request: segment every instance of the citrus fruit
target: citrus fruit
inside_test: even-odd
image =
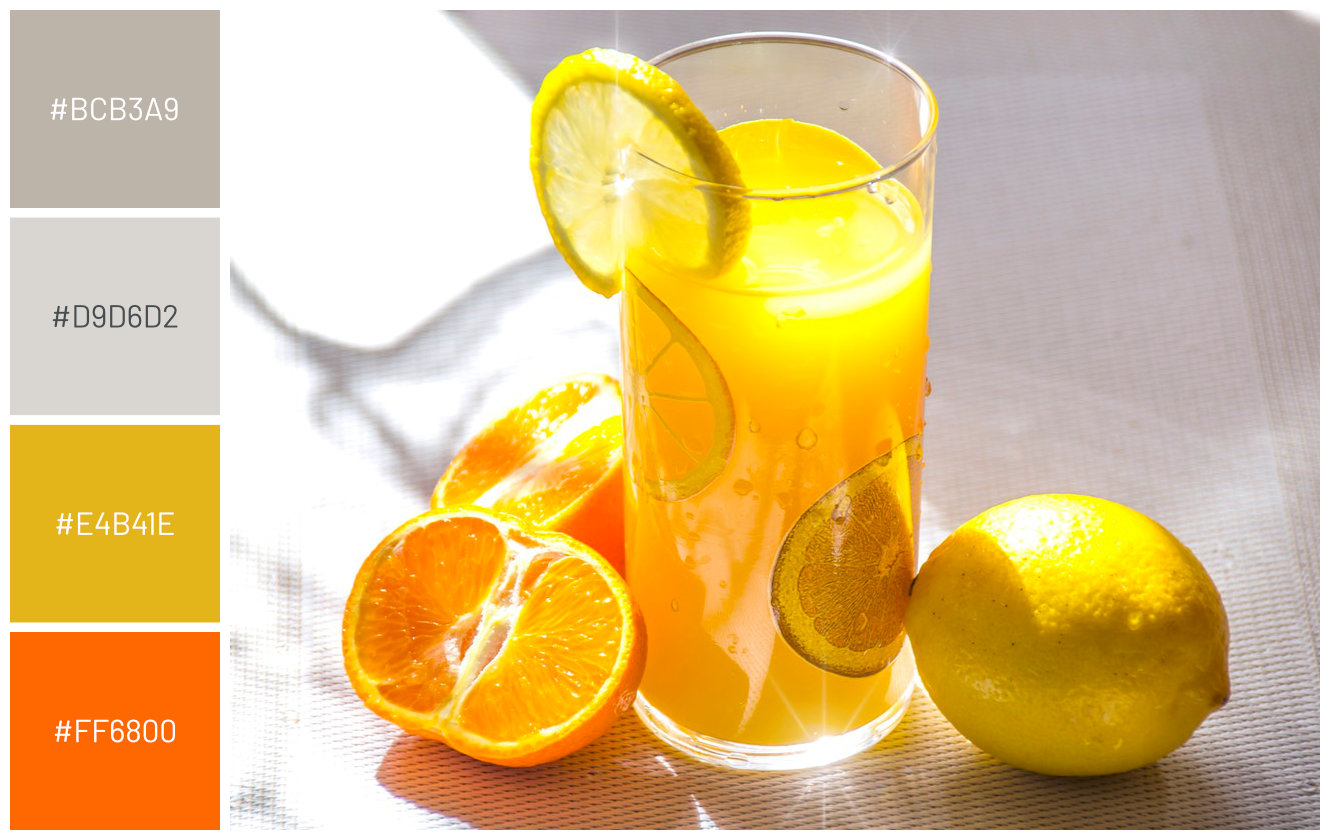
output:
[[[677,501],[690,497],[709,485],[723,470],[735,441],[734,412],[730,392],[713,358],[693,334],[650,290],[630,276],[624,304],[627,363],[625,367],[629,434],[640,437],[629,449],[635,461],[630,466],[636,484],[659,501]]]
[[[594,551],[562,534],[532,530],[514,518],[478,509],[456,508],[427,512],[404,523],[378,545],[361,566],[346,605],[343,627],[345,669],[358,695],[370,709],[410,733],[438,740],[483,762],[524,767],[561,758],[602,734],[633,702],[645,660],[644,626],[620,576]]]
[[[637,251],[653,251],[677,272],[706,276],[720,274],[741,255],[748,231],[747,206],[734,190],[699,188],[698,181],[741,186],[739,169],[712,125],[677,83],[663,71],[634,56],[599,47],[564,59],[547,75],[533,103],[530,164],[538,200],[556,247],[585,285],[608,297],[622,288],[626,261]]]
[[[1025,769],[1052,775],[1099,775],[1126,771],[1155,762],[1185,742],[1208,714],[1223,705],[1229,695],[1227,618],[1217,589],[1193,553],[1153,520],[1120,504],[1084,496],[1040,495],[1021,498],[985,511],[960,527],[933,552],[914,581],[906,622],[921,679],[940,712],[971,742],[1000,760]]]
[[[904,613],[915,566],[916,507],[911,490],[919,485],[920,450],[918,437],[909,439],[863,467],[832,488],[798,518],[782,542],[771,575],[771,607],[782,636],[805,660],[827,671],[851,678],[876,674],[889,666],[904,645]]]
[[[472,505],[511,514],[540,529],[557,530],[591,546],[622,573],[624,549],[622,452],[623,448],[622,398],[618,383],[608,376],[592,374],[574,377],[540,391],[487,426],[457,453],[439,480],[431,498],[431,506]]]

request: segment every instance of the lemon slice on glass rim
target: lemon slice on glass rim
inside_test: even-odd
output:
[[[586,286],[608,297],[622,289],[626,264],[640,255],[681,274],[707,278],[722,273],[742,256],[749,230],[748,208],[739,193],[742,182],[737,163],[709,121],[672,77],[642,59],[610,49],[596,48],[564,59],[547,75],[533,103],[530,165],[540,206],[557,249]]]

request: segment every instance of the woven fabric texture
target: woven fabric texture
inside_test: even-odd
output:
[[[921,558],[968,517],[997,502],[1034,492],[1079,492],[1118,500],[1155,517],[1195,551],[1221,589],[1231,624],[1232,699],[1186,745],[1153,766],[1115,777],[1064,780],[1021,772],[989,758],[956,733],[920,691],[899,728],[874,749],[828,768],[788,773],[737,773],[697,764],[663,747],[631,716],[587,749],[552,765],[520,771],[483,765],[382,722],[359,704],[342,671],[339,633],[343,602],[360,561],[385,533],[421,509],[449,456],[489,418],[549,382],[579,371],[618,371],[617,304],[583,291],[551,247],[528,256],[496,254],[493,268],[435,311],[411,313],[412,331],[380,349],[346,346],[287,320],[264,299],[265,282],[235,254],[225,360],[224,501],[231,542],[224,606],[230,637],[230,825],[237,828],[1319,828],[1319,30],[1316,21],[1285,13],[1200,14],[888,13],[864,12],[569,13],[472,12],[446,15],[530,95],[562,55],[605,44],[646,56],[700,37],[754,29],[820,32],[888,48],[931,82],[941,103]],[[311,277],[309,294],[344,295],[390,278]]]

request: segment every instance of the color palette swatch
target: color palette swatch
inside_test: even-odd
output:
[[[221,622],[221,312],[223,258],[220,216],[220,14],[216,11],[12,11],[10,15],[10,290],[9,483],[10,827],[17,829],[217,829],[221,827],[221,652],[227,641]]]
[[[11,685],[11,829],[219,828],[220,740],[220,640],[217,632],[130,633],[114,632],[15,632],[10,635]]]
[[[11,413],[21,415],[80,414],[218,414],[220,387],[220,319],[217,289],[220,264],[219,220],[215,219],[77,219],[25,218],[11,220],[10,340],[15,352],[11,361]]]
[[[10,13],[11,118],[10,133],[10,207],[112,208],[218,207],[220,190],[220,54],[218,11],[15,11]]]
[[[23,622],[219,622],[220,482],[219,428],[213,425],[69,425],[51,426],[19,425],[11,426],[11,533],[10,542],[11,620]]]

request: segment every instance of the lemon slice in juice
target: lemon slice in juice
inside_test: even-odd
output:
[[[636,483],[657,500],[671,502],[689,498],[709,486],[723,471],[735,440],[733,403],[729,389],[713,358],[688,328],[645,286],[630,274],[624,301],[625,336],[634,336],[626,344],[629,363],[625,367],[627,434],[633,439],[630,469]]]
[[[909,438],[837,484],[800,516],[783,541],[772,571],[771,602],[777,625],[785,641],[806,660],[824,670],[851,678],[876,674],[891,664],[903,646],[905,612],[915,568],[915,532],[918,517],[912,489],[918,487],[921,453],[919,437]]]
[[[679,273],[705,277],[721,274],[742,255],[749,231],[748,209],[736,191],[698,185],[697,180],[735,186],[742,185],[738,165],[710,122],[669,75],[641,59],[613,50],[597,48],[566,58],[547,75],[533,103],[530,164],[537,196],[555,245],[584,284],[607,297],[622,289],[626,262],[644,251],[654,252],[654,259]]]

